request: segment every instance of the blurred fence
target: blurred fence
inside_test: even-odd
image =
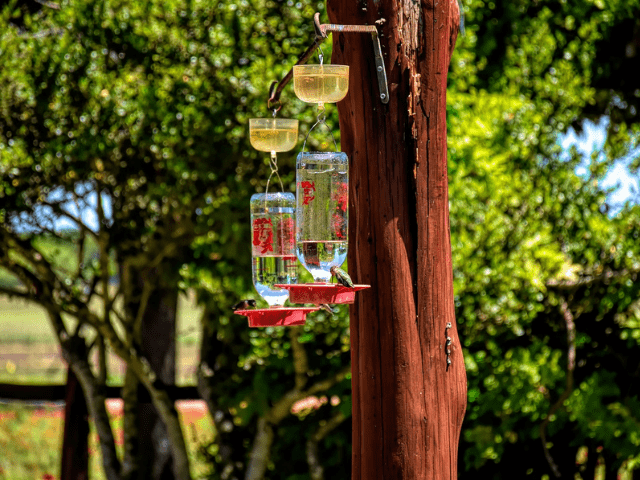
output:
[[[62,402],[65,398],[66,386],[61,384],[45,385],[23,385],[0,383],[0,401],[52,402]],[[171,386],[166,388],[168,394],[173,401],[181,400],[190,400],[201,399],[196,386]],[[106,386],[106,398],[121,398],[121,388],[113,386]],[[150,397],[147,391],[141,387],[138,393],[138,398],[140,402],[147,403],[151,401]]]
[[[61,384],[65,382],[67,365],[62,357],[59,346],[52,342],[40,342],[8,341],[0,339],[0,383],[41,384]],[[193,385],[196,381],[196,371],[199,361],[199,346],[194,342],[176,342],[176,385]],[[127,364],[114,354],[110,353],[108,357],[108,385],[119,385],[123,383]],[[97,351],[91,357],[92,364],[97,365]]]

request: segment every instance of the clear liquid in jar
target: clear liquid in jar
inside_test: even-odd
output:
[[[297,265],[295,251],[295,196],[290,193],[269,193],[267,194],[256,194],[251,197],[252,251],[252,274],[254,286],[259,294],[270,306],[283,305],[289,296],[288,291],[273,286],[277,284],[286,284],[297,283]]]
[[[321,242],[308,241],[297,243],[297,257],[313,277],[316,282],[329,282],[331,278],[330,268],[334,266],[339,266],[343,264],[347,256],[347,241],[329,241]]]
[[[297,258],[294,256],[284,256],[268,255],[270,256],[253,257],[252,262],[253,283],[259,295],[271,306],[282,306],[288,298],[289,294],[287,290],[274,287],[275,284],[288,284],[297,283]]]
[[[331,279],[330,267],[343,265],[347,255],[348,229],[348,159],[343,152],[303,152],[298,155],[296,171],[297,190],[296,201],[296,253],[301,263],[312,275],[317,282],[327,282]]]

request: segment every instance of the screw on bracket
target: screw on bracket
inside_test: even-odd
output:
[[[446,344],[445,343],[446,349],[446,357],[447,371],[452,362],[452,361],[450,357],[451,355],[451,351],[452,339],[449,335],[448,330],[452,328],[452,324],[451,322],[447,322],[445,330]]]

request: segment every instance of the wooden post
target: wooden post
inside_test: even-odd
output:
[[[458,32],[459,12],[456,0],[427,1],[393,0],[327,0],[330,23],[379,25],[390,96],[387,106],[380,102],[370,35],[334,34],[332,63],[350,65],[350,89],[346,99],[338,104],[342,147],[350,159],[350,220],[348,269],[355,282],[372,285],[372,289],[359,294],[351,312],[353,412],[353,452],[352,479],[412,479],[445,480],[457,478],[457,451],[461,426],[466,406],[466,376],[454,315],[448,200],[446,137],[446,88],[448,67]]]

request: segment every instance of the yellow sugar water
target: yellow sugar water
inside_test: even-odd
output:
[[[287,119],[250,119],[250,141],[252,146],[259,151],[272,152],[283,152],[288,151],[294,148],[297,142],[298,132],[298,121]]]
[[[343,99],[346,95],[348,91],[349,81],[349,73],[348,66],[336,65],[300,65],[294,67],[294,89],[295,93],[300,100],[309,103],[334,103]]]
[[[256,150],[270,152],[270,151],[281,152],[288,151],[295,147],[297,139],[298,128],[277,129],[256,130],[250,132],[250,140],[251,144]]]

